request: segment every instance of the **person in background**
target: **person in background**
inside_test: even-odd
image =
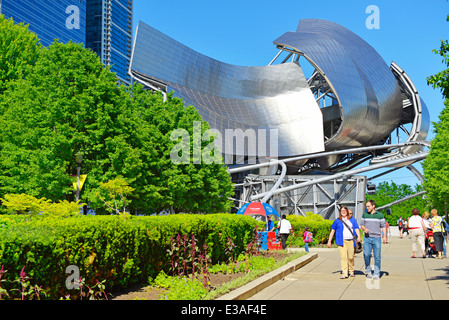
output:
[[[291,224],[286,218],[286,215],[284,214],[283,213],[281,221],[279,222],[277,227],[279,230],[279,234],[281,235],[282,249],[285,250],[287,246],[286,242],[288,238],[288,237],[293,231]]]
[[[350,209],[348,209],[349,218],[350,220],[353,216],[353,211]]]
[[[422,250],[422,258],[426,258],[425,247],[425,239],[426,227],[422,217],[419,214],[419,210],[415,208],[412,211],[412,216],[408,220],[408,224],[409,232],[411,237],[413,254],[410,258],[416,258],[417,243],[418,241]]]
[[[404,221],[402,218],[402,217],[401,215],[397,221],[397,224],[399,231],[400,238],[402,239],[403,235]]]
[[[352,210],[348,208],[349,218],[349,219],[353,218],[353,211]],[[354,251],[354,257],[356,257],[356,253]],[[356,243],[355,246],[357,245]]]
[[[306,252],[309,252],[309,244],[311,241],[312,234],[309,230],[308,227],[305,227],[304,230],[303,239],[304,247]]]
[[[386,221],[386,229],[387,243],[388,241],[388,237],[391,236],[389,223]]]
[[[267,231],[269,232],[273,232],[275,231],[275,227],[273,221],[272,221],[270,216],[268,214],[267,216]]]
[[[430,230],[432,229],[430,225],[429,213],[426,211],[425,211],[422,216],[423,221],[426,229],[424,231],[425,233]]]
[[[409,235],[410,237],[408,225],[408,220],[404,220],[404,227],[403,232],[404,236],[406,232],[408,237]]]
[[[443,221],[442,217],[439,216],[436,209],[432,209],[431,211],[432,219],[431,217],[430,227],[432,228],[433,232],[434,242],[437,253],[438,251],[438,255],[435,259],[442,259],[443,249],[444,251],[443,244],[444,239],[443,236]]]
[[[447,236],[447,232],[449,229],[449,224],[443,219],[444,226],[443,235],[443,257],[445,258],[447,257],[446,246]]]

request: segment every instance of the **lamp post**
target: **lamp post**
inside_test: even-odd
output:
[[[83,159],[81,153],[79,152],[76,154],[75,161],[77,165],[77,175],[76,192],[76,201],[80,200],[79,199],[80,189],[80,176],[81,164]]]

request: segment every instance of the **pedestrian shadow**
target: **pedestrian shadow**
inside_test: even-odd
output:
[[[380,274],[380,278],[382,278],[384,276],[389,276],[390,275],[389,272],[385,271],[381,271]]]
[[[379,278],[381,278],[385,276],[389,276],[391,274],[387,271],[383,271],[381,270],[379,274]],[[361,271],[360,272],[359,270],[360,274],[365,275],[365,272]]]
[[[361,270],[355,270],[354,273],[355,276],[361,276],[361,275],[365,276],[365,272]],[[389,272],[385,271],[381,271],[380,274],[380,278],[382,278],[384,276],[388,276],[390,275]],[[338,271],[333,271],[332,274],[341,274],[341,270],[336,270]],[[449,281],[449,269],[448,272],[448,276],[447,280]]]
[[[435,271],[443,271],[444,273],[445,274],[438,275],[427,279],[427,281],[431,281],[440,280],[446,281],[446,284],[449,285],[449,267],[445,267],[447,268],[433,269]]]

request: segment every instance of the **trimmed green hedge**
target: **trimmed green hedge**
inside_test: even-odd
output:
[[[31,283],[43,286],[54,300],[69,293],[64,284],[69,275],[64,272],[69,265],[78,266],[82,277],[91,285],[104,280],[107,290],[125,288],[131,284],[146,281],[149,276],[154,277],[162,270],[168,272],[171,263],[167,251],[170,246],[170,238],[185,234],[195,236],[200,249],[206,243],[213,263],[225,260],[225,250],[228,237],[232,239],[238,251],[243,251],[252,239],[256,221],[250,217],[230,214],[216,214],[212,215],[178,215],[145,217],[135,216],[127,221],[118,216],[84,216],[62,219],[43,219],[33,218],[30,222],[19,216],[0,216],[0,265],[4,265],[10,280],[14,280],[25,265],[25,272],[32,277]]]
[[[294,236],[289,236],[287,242],[287,246],[295,247],[298,246],[303,246],[303,242],[302,238],[304,233],[304,228],[308,227],[310,232],[312,232],[313,236],[313,241],[312,246],[318,244],[323,244],[327,243],[331,229],[333,221],[327,220],[317,214],[307,213],[307,215],[305,216],[288,215],[286,220],[289,220],[292,226],[294,232]]]

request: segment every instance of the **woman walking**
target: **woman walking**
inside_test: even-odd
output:
[[[412,211],[412,216],[408,220],[408,224],[409,232],[411,237],[413,254],[410,258],[416,258],[417,243],[418,241],[422,250],[422,257],[425,258],[426,256],[425,250],[425,246],[424,242],[426,229],[423,219],[419,214],[419,210],[415,208]]]
[[[340,279],[345,279],[349,276],[354,278],[354,248],[356,244],[354,242],[354,236],[357,235],[357,242],[361,241],[358,223],[355,218],[349,218],[349,209],[345,206],[340,207],[339,217],[332,224],[332,229],[329,236],[328,247],[331,247],[334,234],[336,239],[336,243],[339,249],[341,261],[341,268],[342,270]]]
[[[444,239],[443,234],[443,222],[442,217],[438,216],[437,210],[432,208],[431,213],[432,217],[430,225],[431,229],[432,227],[434,240],[436,250],[438,253],[437,259],[442,259],[442,254],[444,249],[443,244]]]

